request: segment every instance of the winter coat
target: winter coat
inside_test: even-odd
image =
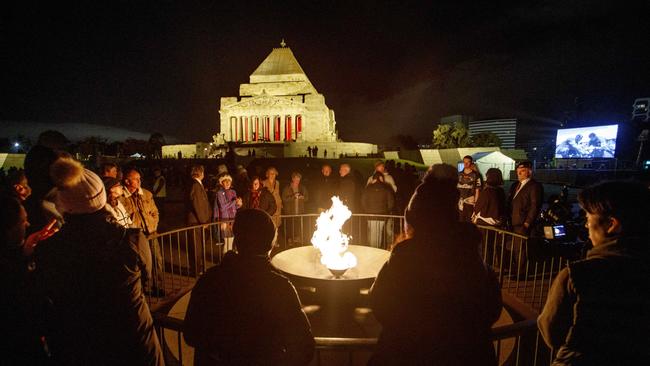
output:
[[[555,279],[542,312],[538,319],[538,326],[546,343],[558,351],[553,365],[638,365],[647,364],[650,359],[650,286],[650,276],[648,238],[622,238],[596,247],[589,251],[585,260],[574,262],[560,272]]]
[[[481,238],[477,228],[472,224],[456,222],[424,235],[406,240],[396,245],[389,260],[384,265],[371,289],[370,300],[375,317],[382,325],[382,331],[370,365],[418,365],[429,364],[452,365],[496,365],[496,357],[490,337],[492,324],[498,319],[501,311],[501,295],[496,277],[484,264],[479,256],[478,249]]]
[[[195,365],[306,365],[312,360],[314,349],[314,341],[308,320],[302,309],[295,289],[289,280],[280,274],[272,267],[267,258],[255,257],[245,257],[229,251],[221,265],[210,268],[198,281],[192,292],[185,319],[184,337],[187,343],[195,348]]]
[[[365,187],[362,196],[362,204],[363,212],[367,214],[374,214],[385,215],[390,214],[395,204],[395,195],[393,189],[387,184],[378,181]]]
[[[307,188],[303,184],[299,184],[298,191],[295,192],[290,184],[283,189],[282,196],[284,214],[289,215],[296,215],[305,213],[305,204],[309,199],[309,194]]]
[[[259,207],[253,207],[251,200],[251,194],[249,190],[245,195],[242,200],[242,208],[254,208],[262,210],[266,212],[271,215],[276,212],[277,208],[275,203],[275,199],[267,189],[261,186],[260,190],[260,194]]]
[[[151,275],[151,253],[146,239],[139,229],[126,229],[118,225],[107,211],[101,210],[91,214],[65,216],[66,222],[59,233],[37,247],[38,270],[54,308],[52,315],[50,350],[58,364],[73,365],[164,365],[163,356],[153,324],[153,320],[144,296],[142,284]]]
[[[274,223],[276,227],[280,227],[281,221],[280,217],[282,210],[282,200],[280,188],[280,182],[277,180],[275,180],[274,184],[271,184],[268,179],[263,181],[262,180],[262,185],[271,193],[275,201],[276,211],[271,215]]]
[[[315,192],[314,205],[319,209],[326,209],[330,208],[332,204],[331,197],[337,195],[338,180],[336,177],[331,175],[327,177],[321,175],[315,184],[316,185],[311,186],[311,190]]]
[[[159,219],[159,212],[154,200],[151,192],[140,187],[139,190],[131,194],[126,188],[124,191],[123,203],[127,211],[130,215],[133,223],[133,227],[140,228],[145,235],[154,234],[157,230]]]
[[[218,191],[215,197],[213,217],[215,221],[220,221],[233,220],[237,212],[237,207],[236,202],[237,194],[234,189],[230,189],[226,190],[222,188],[218,190]]]
[[[205,224],[211,221],[212,212],[206,191],[203,185],[198,180],[193,178],[189,191],[186,196],[186,224],[191,225]]]
[[[486,225],[499,226],[505,222],[506,211],[505,204],[505,193],[502,187],[495,187],[487,185],[480,193],[479,197],[474,207],[474,214],[477,218],[475,223],[479,225]]]
[[[345,176],[340,178],[339,180],[338,195],[342,202],[354,213],[356,209],[356,202],[357,184],[353,175],[350,173]]]

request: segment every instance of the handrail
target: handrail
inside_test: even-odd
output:
[[[480,229],[484,229],[496,232],[501,234],[505,234],[520,238],[526,240],[527,240],[531,237],[525,235],[519,234],[500,228],[492,226],[482,225],[476,225],[476,227]]]

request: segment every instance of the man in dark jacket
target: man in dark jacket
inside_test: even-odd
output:
[[[650,359],[649,335],[650,331],[650,270],[649,223],[650,191],[641,184],[629,182],[607,182],[585,189],[579,196],[579,201],[587,216],[587,226],[593,247],[588,253],[586,259],[571,264],[560,272],[554,281],[543,310],[538,319],[538,326],[546,344],[558,350],[553,365],[646,365]]]
[[[357,183],[354,177],[351,173],[351,168],[349,164],[345,163],[340,165],[339,172],[340,177],[339,182],[338,195],[341,201],[354,213],[356,208],[356,201]]]
[[[518,234],[525,235],[530,235],[541,209],[543,202],[543,186],[532,177],[532,164],[526,160],[517,165],[516,170],[518,182],[512,185],[508,199],[508,206],[510,214],[510,223],[513,231]]]
[[[59,159],[51,166],[52,178],[57,187],[56,204],[60,212],[64,213],[66,223],[56,236],[37,247],[37,263],[48,294],[53,304],[50,349],[56,364],[69,365],[164,365],[163,356],[153,324],[153,320],[143,294],[142,281],[151,274],[151,253],[145,238],[139,229],[126,229],[118,225],[104,208],[106,196],[101,178],[71,159]]]
[[[317,180],[314,189],[316,198],[314,200],[317,211],[322,212],[330,208],[332,204],[331,197],[336,194],[337,182],[336,177],[331,175],[332,171],[332,167],[328,164],[324,164],[321,168],[321,174]]]
[[[389,215],[395,204],[395,195],[392,187],[384,182],[385,175],[381,172],[376,172],[371,178],[369,185],[365,187],[362,196],[362,204],[363,212],[367,214],[382,215]],[[368,219],[368,241],[369,245],[374,247],[385,248],[388,243],[387,241],[393,238],[388,238],[385,232],[385,228],[387,220],[384,218],[372,217]]]
[[[190,226],[209,223],[211,219],[212,210],[211,209],[206,190],[203,185],[204,171],[204,167],[201,165],[192,166],[191,173],[192,180],[186,198],[186,224]]]
[[[187,343],[195,348],[195,365],[306,365],[311,361],[314,351],[314,341],[307,318],[302,310],[294,286],[272,267],[268,258],[275,232],[275,227],[269,215],[263,211],[255,209],[243,209],[237,213],[233,228],[238,253],[229,252],[220,266],[212,267],[200,278],[192,292],[186,315],[184,336]]]
[[[194,226],[202,224],[208,224],[212,218],[212,212],[206,190],[203,185],[204,169],[203,165],[196,165],[191,167],[191,181],[185,199],[186,221],[186,226]],[[201,272],[204,270],[203,256],[203,244],[205,241],[205,229],[201,228],[195,228],[190,238],[188,238],[188,250],[191,262],[189,265],[191,270]]]

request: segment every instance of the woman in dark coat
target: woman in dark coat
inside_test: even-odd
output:
[[[503,224],[505,216],[505,193],[503,189],[503,183],[502,172],[497,168],[490,168],[486,173],[486,180],[485,185],[481,192],[474,208],[474,212],[471,220],[478,225],[500,226]]]
[[[395,245],[390,258],[382,268],[371,290],[370,296],[371,306],[377,319],[383,326],[375,352],[370,361],[369,365],[497,365],[496,358],[490,336],[491,326],[498,319],[501,309],[500,291],[495,276],[484,264],[478,254],[480,234],[473,224],[457,222],[456,207],[459,193],[456,187],[456,171],[452,166],[440,164],[435,166],[416,191],[405,213],[407,239]]]
[[[251,179],[251,185],[249,191],[244,194],[242,202],[242,208],[251,208],[263,210],[270,215],[274,214],[277,208],[273,195],[264,187],[262,185],[259,177],[256,176]]]

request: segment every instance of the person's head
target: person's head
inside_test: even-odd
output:
[[[47,147],[54,150],[60,150],[65,148],[69,141],[61,132],[53,130],[48,130],[41,133],[38,138],[37,144],[43,146]]]
[[[141,185],[141,174],[135,167],[130,167],[125,170],[124,177],[124,185],[130,193],[132,193],[140,189]]]
[[[27,178],[23,169],[19,170],[15,170],[10,172],[7,177],[7,184],[9,189],[14,192],[16,196],[19,200],[24,202],[32,193],[31,187],[29,186]]]
[[[527,161],[523,161],[523,162],[518,163],[516,167],[516,172],[518,180],[521,182],[531,177],[532,175],[532,166],[531,162]]]
[[[4,247],[1,249],[10,248],[14,248],[23,244],[27,227],[29,227],[29,223],[27,219],[27,213],[17,198],[4,195],[0,197],[0,225],[1,229],[0,238],[0,242]]]
[[[117,205],[117,199],[123,195],[123,189],[121,184],[119,180],[115,178],[109,177],[105,177],[101,180],[103,181],[107,196],[107,202],[113,206]]]
[[[104,163],[102,166],[102,176],[104,177],[108,177],[117,178],[118,176],[118,168],[117,164],[109,162],[110,163]]]
[[[267,168],[265,175],[267,176],[265,177],[271,181],[274,181],[277,177],[278,176],[278,172],[276,168],[271,166],[272,167]]]
[[[156,177],[160,177],[162,173],[161,169],[157,167],[153,169],[154,176]]]
[[[339,175],[342,177],[344,177],[349,174],[351,169],[349,164],[345,163],[344,163],[340,165],[339,171]]]
[[[463,157],[463,163],[464,169],[470,169],[473,163],[473,159],[472,156],[468,155],[467,155]]]
[[[647,236],[650,231],[648,224],[650,215],[647,209],[650,205],[650,192],[644,185],[634,182],[612,181],[598,184],[587,188],[580,192],[578,199],[581,206],[585,211],[587,220],[586,224],[592,244],[596,246],[622,236]]]
[[[100,210],[105,206],[107,199],[103,182],[95,173],[85,168],[77,161],[70,158],[59,158],[50,166],[50,175],[56,187],[56,192],[55,203],[57,210],[63,214],[77,215],[94,213]]]
[[[383,161],[379,160],[377,161],[376,161],[374,165],[375,169],[375,173],[376,172],[384,173],[385,169],[385,165]]]
[[[332,171],[332,167],[328,164],[324,164],[321,169],[321,172],[323,176],[328,177],[330,176]]]
[[[435,164],[431,168],[423,180],[423,183],[418,186],[409,203],[405,211],[405,218],[408,231],[413,228],[416,233],[419,231],[426,233],[436,228],[443,227],[452,222],[457,222],[457,206],[459,195],[457,187],[457,170],[449,164]]]
[[[494,187],[502,186],[504,183],[502,173],[499,168],[491,168],[487,170],[486,175],[486,184],[491,186]]]
[[[578,143],[582,140],[583,136],[581,134],[577,134],[575,137],[575,142]]]
[[[253,176],[251,180],[250,188],[254,191],[258,191],[259,190],[261,186],[261,182],[260,177],[256,176]]]
[[[191,169],[191,174],[192,178],[200,180],[203,180],[204,176],[204,169],[203,165],[193,165]]]
[[[297,172],[292,172],[291,175],[291,183],[295,185],[298,185],[300,182],[302,177],[301,173]]]
[[[265,211],[254,209],[244,209],[238,211],[233,224],[234,244],[239,254],[243,256],[267,256],[272,248],[272,243],[275,236],[275,227],[270,216]]]
[[[224,189],[230,189],[232,185],[232,178],[230,175],[226,174],[225,174],[220,177],[219,178],[219,183],[223,188]]]

